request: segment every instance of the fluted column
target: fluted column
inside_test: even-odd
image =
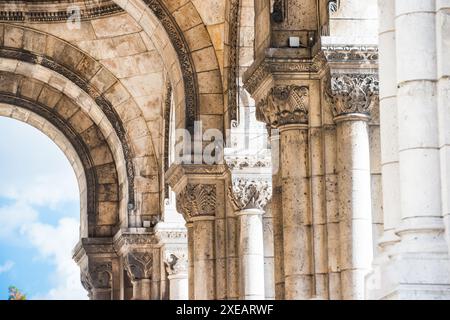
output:
[[[339,192],[338,197],[339,211],[341,282],[343,299],[365,299],[365,276],[370,272],[373,256],[372,225],[370,153],[368,123],[374,94],[378,92],[378,80],[375,75],[355,74],[337,74],[332,76],[333,112],[337,128],[337,167]]]
[[[257,116],[259,120],[263,121],[273,128],[277,128],[280,133],[280,159],[279,168],[280,172],[282,211],[283,239],[283,255],[285,299],[308,299],[313,297],[313,281],[311,236],[310,199],[309,181],[308,132],[309,90],[308,86],[287,85],[273,87],[269,92],[268,96],[257,104]]]
[[[187,252],[183,249],[181,250],[167,250],[165,260],[166,270],[168,274],[168,278],[170,283],[170,300],[187,300],[189,297],[188,290],[189,286],[188,277],[188,269]]]
[[[265,297],[265,279],[264,254],[263,217],[267,203],[271,196],[271,187],[269,181],[257,180],[252,180],[248,178],[238,178],[233,180],[233,183],[229,193],[236,210],[236,214],[239,218],[239,240],[240,274],[241,278],[240,285],[240,299],[245,300],[263,300]]]

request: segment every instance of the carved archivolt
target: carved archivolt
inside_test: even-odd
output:
[[[373,102],[377,94],[378,94],[379,86],[378,76],[374,74],[340,74],[331,76],[331,94],[332,110],[335,117],[354,113],[370,115]]]
[[[216,200],[216,185],[212,184],[188,184],[185,188],[177,197],[177,210],[183,213],[186,217],[190,218],[202,216],[215,216]]]
[[[291,85],[289,86],[278,86],[271,89],[268,96],[257,104],[256,116],[258,120],[264,122],[272,127],[276,127],[288,124],[308,124],[309,106],[309,91],[308,87],[302,86]]]
[[[271,182],[263,180],[254,180],[242,178],[234,179],[232,185],[229,187],[228,194],[233,204],[237,210],[252,209],[259,209],[264,211],[269,201],[271,200],[272,192]]]
[[[153,255],[149,252],[146,251],[142,252],[128,252],[125,256],[125,268],[131,280],[133,281],[145,279],[151,279],[152,272],[153,266]]]

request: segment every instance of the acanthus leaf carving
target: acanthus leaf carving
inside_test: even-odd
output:
[[[232,202],[236,210],[253,209],[259,209],[265,211],[267,204],[271,201],[272,191],[271,182],[264,180],[255,180],[243,178],[233,179],[232,185],[230,186],[228,191],[228,195]]]
[[[151,276],[153,268],[153,254],[147,251],[139,252],[133,252],[135,251],[126,253],[125,258],[125,268],[128,274],[132,281],[135,281],[145,279],[151,279]]]
[[[374,98],[378,94],[379,86],[378,76],[374,74],[337,74],[331,76],[331,90],[328,94],[332,106],[332,110],[335,117],[351,114],[361,114],[370,116]]]
[[[87,292],[88,291],[90,295],[93,289],[111,289],[112,273],[112,262],[97,262],[91,263],[87,266],[81,270],[81,283]]]
[[[202,216],[215,216],[216,206],[216,186],[213,184],[188,184],[185,188],[177,197],[177,210],[183,213],[186,217],[190,218]]]
[[[278,86],[271,89],[268,96],[262,100],[257,105],[256,116],[258,120],[264,122],[270,126],[276,127],[288,124],[307,124],[309,116],[309,88],[305,86],[290,85],[288,86]]]

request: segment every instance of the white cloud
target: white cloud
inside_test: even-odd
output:
[[[27,226],[22,229],[22,233],[28,238],[30,242],[38,251],[40,257],[51,260],[55,267],[55,271],[51,280],[53,287],[49,292],[35,296],[34,299],[55,299],[59,300],[72,299],[76,300],[81,299],[86,299],[87,295],[80,282],[80,272],[78,267],[72,259],[71,252],[78,239],[78,231],[79,223],[75,219],[69,218],[62,218],[56,227],[38,222]]]
[[[22,226],[36,221],[38,217],[38,212],[29,205],[25,203],[21,202],[16,202],[12,204],[0,207],[0,238],[7,239],[11,241],[15,241],[20,240],[17,236],[17,231],[19,231]]]
[[[5,273],[11,270],[14,266],[14,262],[9,260],[4,263],[5,264],[0,265],[0,274]]]
[[[69,162],[61,150],[48,138],[38,130],[15,120],[0,117],[0,198],[12,200],[12,204],[0,206],[0,239],[7,239],[8,243],[13,245],[18,243],[30,245],[36,249],[37,257],[51,262],[53,266],[53,273],[50,281],[53,288],[44,294],[34,294],[34,298],[43,299],[86,299],[86,292],[81,286],[79,268],[72,259],[72,250],[78,240],[79,232],[79,219],[67,218],[61,218],[56,226],[42,222],[48,212],[47,208],[58,209],[67,204],[77,204],[79,200],[78,184],[73,170]],[[68,215],[61,210],[56,210],[60,217]]]

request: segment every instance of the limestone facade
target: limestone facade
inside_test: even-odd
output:
[[[78,177],[81,204],[80,239],[72,254],[80,269],[80,280],[92,300],[229,299],[450,299],[449,127],[449,30],[450,2],[441,0],[172,0],[32,1],[0,2],[0,115],[26,122],[48,135],[64,151]]]

